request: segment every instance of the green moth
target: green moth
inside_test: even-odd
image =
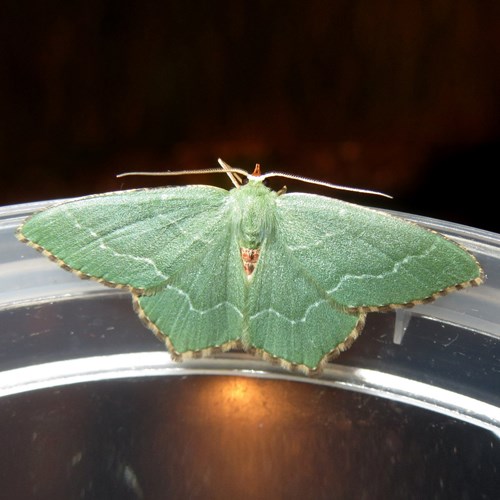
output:
[[[424,303],[449,292],[482,283],[483,272],[475,257],[450,239],[414,224],[372,209],[313,194],[276,192],[265,186],[263,180],[275,173],[261,175],[257,167],[252,175],[221,163],[237,187],[229,190],[203,185],[131,190],[91,196],[53,206],[29,217],[17,231],[18,238],[82,278],[91,278],[111,287],[124,288],[131,292],[135,309],[142,320],[167,346],[173,358],[179,360],[239,348],[289,369],[296,369],[308,374],[319,370],[322,364],[350,346],[362,330],[367,312],[382,311]],[[248,178],[244,185],[239,175]]]

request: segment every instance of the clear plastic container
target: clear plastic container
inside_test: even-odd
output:
[[[290,373],[242,353],[225,353],[212,358],[173,363],[164,347],[133,313],[130,294],[76,278],[16,239],[13,231],[27,215],[49,204],[45,202],[0,208],[0,478],[10,498],[97,498],[101,499],[223,498],[384,498],[498,498],[500,487],[500,239],[499,235],[417,216],[406,217],[452,237],[470,249],[483,265],[487,278],[485,284],[443,297],[434,303],[392,313],[371,313],[360,339],[316,379]]]

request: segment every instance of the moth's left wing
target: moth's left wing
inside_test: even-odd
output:
[[[283,195],[277,198],[278,235],[295,266],[323,289],[339,306],[366,311],[417,303],[465,286],[479,284],[482,279],[482,271],[476,259],[463,248],[452,241],[417,225],[375,210],[321,196],[300,193]]]

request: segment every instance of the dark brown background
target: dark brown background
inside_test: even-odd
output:
[[[3,0],[0,17],[0,159],[2,204],[87,194],[123,188],[154,185],[156,181],[146,178],[116,180],[115,173],[131,170],[215,167],[218,155],[235,166],[251,169],[258,160],[265,170],[284,170],[338,183],[387,191],[395,196],[395,201],[341,194],[344,199],[456,221],[500,232],[496,206],[500,127],[500,29],[500,3],[469,0],[435,0],[429,3],[413,0],[274,2],[268,0],[195,2],[154,1],[133,2],[105,0],[25,2]],[[230,186],[223,177],[207,176],[190,179],[171,179],[168,183],[202,182]],[[324,192],[317,188],[286,182],[290,189]]]

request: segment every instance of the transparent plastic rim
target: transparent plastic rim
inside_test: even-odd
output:
[[[321,378],[309,378],[284,372],[280,369],[241,353],[228,353],[212,359],[193,360],[180,364],[172,362],[167,352],[135,352],[131,353],[89,357],[28,366],[0,372],[0,396],[7,396],[34,390],[46,389],[84,382],[143,377],[202,375],[240,376],[279,379],[324,385],[368,394],[409,404],[441,413],[490,430],[500,437],[500,408],[470,397],[417,381],[378,371],[339,365],[328,365]],[[500,236],[493,233],[427,218],[391,212],[445,234],[450,235],[482,258],[489,259],[500,266]],[[0,299],[0,309],[14,308],[23,305],[58,300],[71,300],[82,295],[118,293],[96,283],[75,281],[68,272],[68,282],[64,280],[40,295],[40,289],[33,289],[22,296]],[[24,217],[53,203],[53,201],[16,205],[0,208],[0,232],[11,234]],[[428,305],[423,309],[415,308],[410,311],[398,312],[400,326],[396,320],[395,338],[404,335],[405,314],[435,315],[444,321],[454,321],[453,317],[446,316],[450,310],[461,311],[461,301],[470,300],[459,294],[454,294],[452,299],[460,301],[451,307]],[[480,287],[479,299],[493,307],[500,302],[500,288],[497,273],[492,272],[486,284]],[[25,272],[52,272],[53,264],[42,259],[31,262],[27,258],[23,263]],[[499,320],[483,319],[479,329],[487,334],[500,338]],[[477,318],[469,325],[465,316],[460,314],[460,324],[465,327],[477,328]],[[5,276],[12,271],[4,269]]]

